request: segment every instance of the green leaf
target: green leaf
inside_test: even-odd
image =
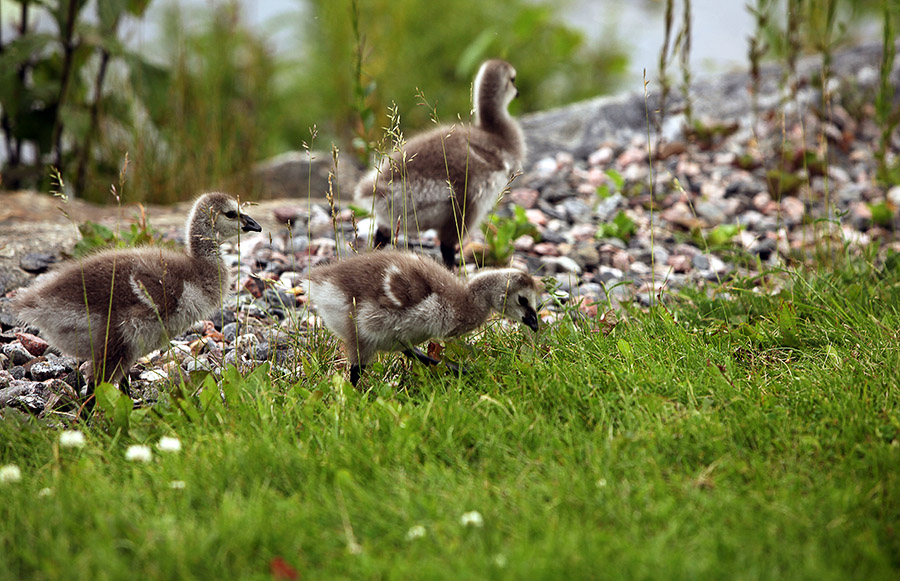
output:
[[[617,190],[622,191],[625,183],[624,177],[617,171],[613,169],[608,169],[605,173],[613,182],[615,185]]]
[[[621,239],[627,241],[636,231],[636,225],[632,219],[623,211],[619,211],[611,223],[601,224],[598,228],[597,233],[597,237],[604,238],[612,237]]]
[[[50,34],[32,33],[24,36],[20,36],[5,44],[0,52],[0,102],[7,116],[13,120],[13,125],[21,110],[27,112],[33,105],[35,99],[44,99],[46,103],[58,95],[58,81],[50,95],[43,94],[42,87],[35,88],[34,72],[28,86],[21,80],[19,71],[22,65],[48,59],[55,49],[55,40]],[[41,94],[35,96],[36,91]]]
[[[40,103],[44,106],[58,102],[61,84],[62,61],[58,54],[52,54],[47,57],[36,61],[31,68],[31,82],[27,92],[31,100]]]
[[[97,10],[100,22],[101,31],[106,35],[115,33],[122,15],[128,8],[132,0],[103,0],[98,2]]]
[[[463,50],[457,62],[456,71],[457,78],[464,79],[468,79],[473,76],[477,67],[484,58],[497,36],[496,32],[492,27],[484,30],[467,46]]]
[[[114,416],[116,407],[118,401],[123,395],[121,391],[115,386],[107,382],[103,382],[96,386],[94,392],[97,407],[111,417]]]
[[[130,426],[131,414],[133,410],[133,401],[127,396],[123,394],[116,400],[113,416],[113,422],[115,427],[120,429],[124,432],[127,432]]]
[[[14,126],[13,135],[21,139],[31,141],[36,143],[40,152],[44,153],[49,152],[52,148],[53,129],[56,118],[56,105],[21,112],[14,120]]]
[[[89,254],[98,248],[102,248],[110,246],[114,243],[115,237],[114,233],[109,228],[94,222],[88,221],[78,225],[78,230],[82,237],[76,244],[73,251],[74,256],[79,257]]]
[[[888,227],[892,225],[894,217],[894,212],[891,206],[887,203],[882,201],[876,204],[869,204],[868,206],[871,212],[873,223],[879,226]]]
[[[202,412],[205,413],[214,408],[221,408],[221,398],[219,389],[211,375],[208,375],[204,381],[198,396],[200,407]]]
[[[221,386],[216,386],[217,391],[221,391],[226,405],[231,406],[236,406],[240,401],[240,383],[230,381],[226,382],[223,381]],[[206,379],[215,386],[215,380],[211,375]],[[236,374],[237,370],[233,365],[228,368],[233,369]]]
[[[715,227],[707,236],[707,243],[711,246],[721,247],[730,244],[732,240],[741,230],[741,226],[736,224],[722,224]]]
[[[624,339],[619,339],[617,342],[617,349],[623,357],[630,362],[633,362],[634,358],[634,354],[633,349],[629,342]]]

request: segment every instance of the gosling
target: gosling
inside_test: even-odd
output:
[[[536,309],[539,292],[538,283],[527,273],[514,269],[485,270],[473,276],[465,283],[432,259],[402,250],[386,250],[361,255],[312,269],[304,286],[309,299],[326,326],[343,340],[350,366],[350,380],[355,387],[363,370],[373,359],[377,351],[399,351],[424,363],[435,364],[439,363],[413,347],[426,340],[452,338],[473,330],[483,324],[491,313],[496,311],[537,331],[538,323]]]
[[[445,265],[451,270],[456,264],[455,246],[473,229],[477,228],[522,167],[526,149],[524,135],[517,121],[509,115],[507,107],[517,95],[515,67],[502,60],[489,60],[482,64],[474,82],[473,96],[475,119],[472,125],[442,126],[415,137],[364,177],[357,186],[355,196],[359,203],[372,207],[376,222],[375,247],[388,245],[396,228],[405,233],[435,229],[440,239],[440,250]]]
[[[223,263],[219,250],[219,241],[238,235],[240,231],[261,231],[259,224],[241,211],[238,202],[224,193],[207,193],[198,198],[193,206],[186,223],[187,252],[151,247],[103,251],[81,260],[72,261],[44,280],[19,292],[13,302],[13,308],[22,322],[36,326],[52,345],[86,362],[82,369],[89,386],[96,381],[119,381],[139,357],[163,345],[172,337],[181,334],[195,321],[207,318],[220,308],[231,286],[229,273]]]

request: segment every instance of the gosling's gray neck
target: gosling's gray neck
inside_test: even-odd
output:
[[[197,208],[190,218],[187,225],[186,237],[188,253],[192,256],[199,259],[203,259],[211,262],[218,263],[221,259],[218,242],[215,237],[213,228],[212,219],[207,210]]]
[[[487,132],[500,137],[503,143],[503,148],[516,159],[524,157],[524,135],[518,124],[509,114],[506,108],[496,101],[496,95],[492,97],[489,95],[490,91],[480,90],[476,96],[475,125]]]
[[[514,123],[506,108],[497,102],[497,96],[486,90],[479,90],[477,97],[477,101],[475,104],[475,121],[478,126],[489,132],[504,135],[509,133],[515,129]]]
[[[494,277],[491,273],[483,273],[471,278],[466,288],[468,308],[462,313],[464,330],[460,333],[465,333],[480,327],[497,307],[492,300]]]

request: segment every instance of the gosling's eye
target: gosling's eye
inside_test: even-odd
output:
[[[530,306],[527,298],[523,296],[519,296],[518,299],[518,304],[521,306],[526,307]]]
[[[224,212],[225,217],[231,219],[236,219],[238,215],[237,211],[232,210],[228,210],[230,211]]]
[[[510,79],[511,84],[515,86],[516,84],[516,78],[515,76],[511,76]]]

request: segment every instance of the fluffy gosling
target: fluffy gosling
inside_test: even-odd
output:
[[[526,152],[524,135],[517,121],[508,114],[507,106],[519,94],[515,84],[516,69],[504,60],[487,60],[481,67],[475,79],[473,96],[475,117],[473,125],[442,126],[410,139],[400,152],[396,152],[363,178],[356,188],[355,196],[360,203],[371,205],[374,211],[376,226],[375,247],[389,244],[393,231],[414,232],[435,228],[440,239],[440,248],[444,264],[451,269],[456,265],[455,247],[472,229],[477,228],[522,165]]]
[[[13,308],[22,322],[38,327],[45,338],[59,349],[87,362],[83,368],[86,381],[119,381],[139,357],[165,344],[171,337],[181,334],[195,321],[207,318],[220,308],[230,288],[230,278],[219,252],[219,242],[237,235],[241,231],[261,231],[259,224],[241,211],[235,198],[222,193],[207,193],[196,200],[186,222],[187,252],[151,247],[102,251],[84,259],[71,261],[45,279],[19,292],[13,302]]]
[[[430,339],[452,338],[473,330],[483,324],[492,312],[498,312],[533,329],[538,330],[537,306],[539,286],[529,274],[515,269],[485,270],[474,275],[465,283],[433,260],[407,251],[385,250],[357,256],[312,269],[304,286],[310,301],[328,328],[343,340],[350,365],[350,380],[355,386],[362,371],[373,359],[377,351],[401,351],[426,363],[439,363],[414,349],[415,345]]]

